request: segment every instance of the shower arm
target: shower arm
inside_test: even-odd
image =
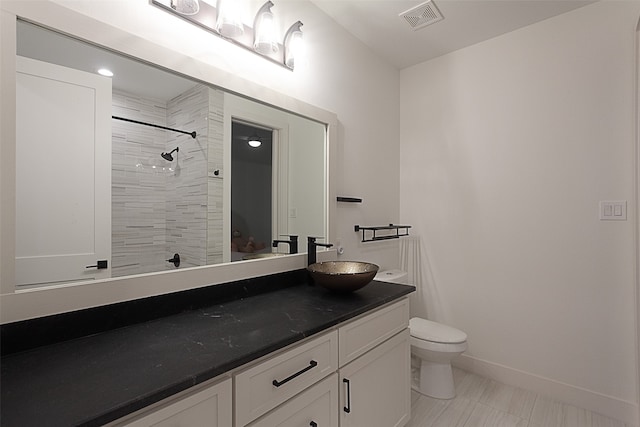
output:
[[[133,123],[162,129],[172,131],[189,135],[193,138],[195,139],[196,137],[196,133],[195,131],[191,132],[180,130],[159,125],[143,122],[116,116],[112,116],[112,119],[114,119]]]

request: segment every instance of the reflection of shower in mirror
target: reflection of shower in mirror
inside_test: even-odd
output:
[[[175,168],[155,156],[152,156],[145,159],[137,159],[135,165],[136,168],[140,171],[149,171],[155,174],[171,173],[175,172]]]
[[[161,157],[168,161],[173,161],[174,159],[172,155],[172,153],[177,152],[179,152],[179,147],[176,147],[175,149],[168,153],[163,152],[161,153]]]

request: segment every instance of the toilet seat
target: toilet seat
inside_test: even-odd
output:
[[[435,322],[420,318],[415,317],[410,319],[409,326],[411,336],[418,339],[435,343],[450,344],[458,344],[463,343],[467,340],[467,336],[464,332],[452,327]]]

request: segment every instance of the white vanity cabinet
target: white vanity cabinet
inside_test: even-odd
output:
[[[404,330],[347,365],[340,369],[341,396],[340,403],[340,427],[402,427],[409,421],[411,412],[410,405],[410,373],[409,334],[408,330]]]
[[[345,325],[339,328],[340,344],[340,427],[402,427],[409,421],[411,413],[410,354],[409,332],[408,328],[409,310],[408,300],[405,299]]]
[[[291,399],[270,413],[249,425],[249,427],[339,427],[338,412],[339,393],[338,384],[338,375],[335,373]]]
[[[260,387],[241,386],[247,381],[240,378],[266,372],[269,366],[284,366],[291,357],[289,353],[296,352],[306,353],[304,348],[294,348],[236,376],[236,427],[310,426],[315,427],[402,427],[410,420],[410,349],[408,325],[409,315],[408,298],[397,302],[340,325],[331,333],[302,345],[302,347],[318,348],[321,344],[317,340],[337,337],[336,368],[327,379],[312,386],[252,423],[246,424],[247,420],[276,407],[283,399],[272,400],[269,396],[280,392],[271,383],[277,375],[267,376]],[[298,372],[292,367],[303,368],[312,357],[306,356],[289,368],[280,371],[294,375]],[[311,371],[311,367],[299,375],[299,379]],[[262,409],[253,412],[252,404]],[[302,388],[305,380],[300,380]],[[269,405],[260,404],[271,401]]]
[[[232,423],[232,382],[231,378],[227,378],[202,387],[196,387],[197,391],[190,391],[185,394],[167,399],[159,405],[144,411],[133,417],[128,417],[128,421],[115,423],[109,425],[129,427],[230,427]]]
[[[403,427],[410,419],[410,380],[409,305],[407,297],[398,301],[339,325],[323,333],[226,374],[225,379],[198,387],[192,392],[188,391],[110,425],[133,427],[161,426],[166,427],[308,427]]]
[[[289,349],[252,367],[240,372],[234,376],[235,390],[235,427],[242,427],[336,371],[338,367],[338,332],[334,330],[330,332]]]

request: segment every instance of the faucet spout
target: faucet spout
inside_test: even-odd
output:
[[[329,248],[334,245],[329,243],[325,244],[316,242],[316,237],[307,236],[308,244],[307,252],[308,264],[309,265],[316,263],[317,255],[316,251],[318,246]]]
[[[289,245],[289,254],[297,254],[298,252],[298,236],[296,235],[291,235],[289,236],[290,240],[274,240],[272,246],[277,249],[278,244],[281,243],[285,243]]]

